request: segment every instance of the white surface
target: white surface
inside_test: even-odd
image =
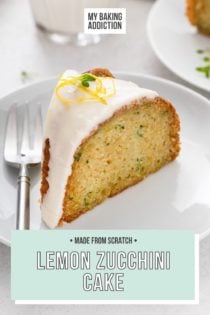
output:
[[[91,211],[83,215],[69,224],[64,225],[64,229],[136,229],[140,228],[167,229],[192,229],[202,238],[210,233],[210,197],[209,193],[210,181],[210,151],[209,146],[210,122],[210,104],[208,100],[188,89],[171,82],[156,78],[137,75],[116,74],[116,76],[135,83],[148,89],[155,90],[173,103],[180,117],[181,123],[181,154],[176,160],[143,181],[101,204]],[[0,161],[0,167],[4,175],[0,180],[0,186],[3,196],[0,202],[0,238],[6,243],[10,243],[10,231],[14,228],[16,197],[16,172],[5,164],[2,157]],[[0,101],[1,124],[5,126],[7,113],[10,104],[16,100],[20,105],[27,98],[30,116],[34,117],[33,112],[37,110],[35,104],[41,103],[43,112],[46,112],[53,88],[56,84],[56,79],[45,82],[33,84],[9,95]],[[42,229],[47,227],[41,221],[39,205],[39,168],[34,170],[31,199],[31,229]],[[0,135],[0,149],[3,145],[4,134],[3,131]],[[79,104],[74,108],[73,103],[69,109],[79,111]],[[134,91],[138,96],[139,90],[133,83]],[[47,134],[50,140],[58,135]],[[58,154],[63,150],[61,146],[54,154]],[[87,112],[90,105],[86,104],[83,108]],[[65,129],[64,117],[62,119],[62,129]],[[20,113],[24,106],[19,105],[18,111]],[[57,106],[61,105],[63,110],[64,105],[56,101]],[[106,108],[100,104],[96,104],[101,109]],[[56,113],[60,119],[62,113]],[[60,130],[60,126],[56,126],[55,130]],[[68,160],[66,168],[71,164]],[[59,180],[60,186],[62,182],[61,176]],[[62,141],[66,138],[62,134]],[[54,200],[51,205],[53,208],[53,203],[58,201]],[[112,105],[108,103],[107,107]],[[62,173],[60,169],[58,173]]]
[[[63,71],[67,68],[78,68],[83,70],[97,66],[109,67],[116,70],[135,71],[156,75],[189,85],[174,75],[166,68],[161,64],[153,52],[149,44],[145,33],[146,29],[146,21],[149,10],[153,4],[153,0],[122,0],[122,7],[127,7],[128,21],[128,34],[116,37],[112,36],[108,37],[97,46],[82,48],[78,48],[71,46],[56,46],[52,44],[41,34],[37,32],[33,25],[27,0],[15,0],[11,1],[3,0],[0,3],[0,36],[1,40],[0,59],[0,64],[1,68],[0,75],[0,95],[3,95],[20,86],[21,85],[20,72],[25,69],[31,72],[34,79],[38,79],[59,73]],[[201,242],[200,255],[200,306],[194,306],[112,306],[85,306],[15,306],[13,301],[10,300],[10,249],[0,244],[0,310],[2,314],[7,315],[13,314],[28,315],[44,314],[47,315],[67,314],[82,315],[111,314],[118,315],[131,314],[184,315],[188,314],[193,315],[208,315],[210,308],[210,236]],[[209,96],[209,93],[202,92],[204,96]],[[24,15],[24,19],[20,18]],[[83,57],[80,56],[84,53]]]
[[[59,99],[55,92],[52,98],[45,121],[44,134],[44,141],[49,138],[50,146],[50,156],[48,178],[49,188],[44,196],[43,201],[41,205],[42,217],[44,221],[50,228],[54,228],[58,225],[63,213],[63,204],[65,193],[66,184],[71,173],[74,160],[74,154],[84,139],[88,137],[98,126],[111,117],[117,111],[121,108],[134,101],[144,97],[152,99],[159,95],[156,92],[142,88],[130,81],[108,78],[101,78],[101,84],[106,90],[107,95],[111,94],[111,97],[101,96],[107,104],[103,104],[100,100],[95,99],[84,102],[78,102],[77,99],[82,98],[90,98],[90,95],[73,86],[67,85],[58,91],[59,95],[70,104],[65,104]],[[62,75],[62,80],[67,80],[72,76],[77,76],[80,74],[74,70],[68,70]],[[95,91],[97,87],[96,82],[90,82],[90,89]],[[30,95],[26,90],[22,92],[27,95],[22,97],[30,100]],[[38,95],[38,88],[34,87],[32,90],[32,98],[34,90]]]
[[[204,50],[210,47],[210,38],[199,33],[196,28],[192,26],[185,15],[186,9],[186,0],[158,0],[151,11],[148,21],[148,33],[153,49],[161,61],[176,74],[182,78],[198,87],[210,92],[210,78],[206,78],[203,73],[197,72],[194,68],[204,66],[203,58],[205,55],[196,53],[200,49]]]

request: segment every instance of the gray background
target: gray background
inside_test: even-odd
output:
[[[121,0],[121,7],[126,7],[128,16],[127,35],[110,36],[105,38],[99,45],[82,48],[67,46],[57,46],[46,39],[44,35],[39,33],[35,28],[27,0],[0,0],[0,96],[5,95],[23,84],[20,73],[23,69],[30,73],[30,81],[42,79],[61,72],[67,68],[72,68],[84,70],[88,68],[99,66],[117,70],[143,73],[155,75],[178,82],[190,87],[208,97],[209,95],[191,86],[174,75],[162,65],[153,52],[148,42],[146,34],[146,22],[149,10],[154,2],[153,0]],[[200,305],[181,306],[171,305],[167,306],[155,305],[148,306],[102,305],[76,305],[58,306],[38,305],[34,306],[16,305],[10,299],[10,249],[0,243],[0,314],[64,314],[68,313],[75,314],[89,314],[93,315],[98,314],[175,314],[210,314],[210,237],[210,236],[200,242]]]

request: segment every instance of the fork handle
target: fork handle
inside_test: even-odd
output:
[[[18,178],[18,185],[17,206],[17,210],[16,229],[19,230],[26,230],[30,229],[30,179],[28,170],[28,166],[25,164],[21,164],[20,171]]]

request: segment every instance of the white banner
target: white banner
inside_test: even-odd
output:
[[[89,34],[126,34],[126,8],[85,8],[84,11],[84,33]]]

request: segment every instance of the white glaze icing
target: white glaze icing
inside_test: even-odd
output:
[[[80,103],[71,102],[70,106],[65,106],[54,94],[51,101],[46,118],[44,132],[44,139],[49,138],[50,144],[50,155],[48,180],[49,184],[49,188],[45,196],[41,205],[42,217],[46,224],[51,228],[56,227],[62,215],[62,210],[66,184],[69,176],[71,175],[71,169],[73,162],[74,153],[83,140],[100,124],[111,117],[119,109],[133,101],[145,97],[150,98],[154,98],[158,96],[157,92],[141,88],[134,83],[122,80],[114,79],[114,82],[116,91],[115,95],[107,99],[107,106],[97,101],[91,101]],[[73,99],[81,93],[78,89],[69,91],[69,87],[64,87],[60,93],[66,98]],[[102,79],[104,85],[108,88],[112,86],[112,79]],[[68,70],[63,76],[75,75],[78,74],[77,72]]]

